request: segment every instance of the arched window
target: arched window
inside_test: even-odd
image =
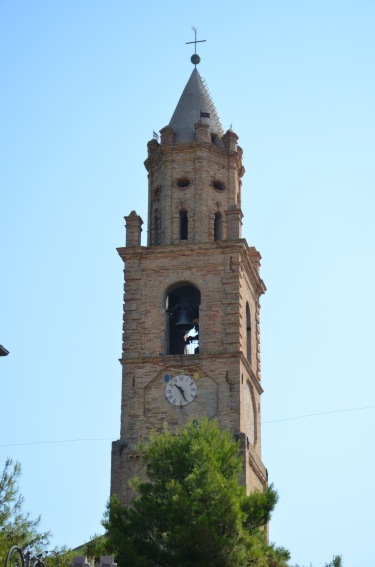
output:
[[[220,212],[216,212],[215,214],[214,221],[214,241],[217,241],[222,240],[222,216]]]
[[[188,240],[188,218],[187,211],[185,210],[181,210],[180,213],[180,232],[179,230],[180,236],[180,240]]]
[[[249,361],[251,365],[251,323],[250,310],[248,302],[246,304],[246,343],[247,353],[246,353],[248,361]]]
[[[170,355],[181,354],[199,354],[199,309],[201,298],[199,289],[190,284],[179,283],[181,284],[173,285],[166,297],[166,313],[167,317],[166,326],[166,346],[165,353]]]

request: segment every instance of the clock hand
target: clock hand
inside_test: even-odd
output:
[[[177,384],[173,384],[177,387],[175,388],[178,388],[183,397],[185,401],[187,401],[184,394],[184,390],[179,386]]]

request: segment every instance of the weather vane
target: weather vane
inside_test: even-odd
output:
[[[191,42],[186,42],[186,44],[195,44],[195,52],[191,57],[191,61],[195,66],[200,63],[200,58],[198,54],[196,52],[196,44],[201,42],[205,42],[207,40],[197,40],[197,29],[193,26],[191,26],[191,27],[194,32],[195,36],[195,40]]]

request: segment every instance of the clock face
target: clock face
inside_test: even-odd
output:
[[[188,375],[181,374],[176,376],[169,381],[166,386],[166,397],[168,401],[173,405],[178,406],[185,406],[192,402],[195,398],[197,393],[197,386],[195,381]]]

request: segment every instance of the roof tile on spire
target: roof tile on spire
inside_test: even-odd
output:
[[[180,143],[189,142],[195,140],[195,130],[194,125],[201,120],[204,123],[209,124],[209,132],[220,138],[223,136],[223,130],[218,115],[211,98],[203,81],[197,69],[195,67],[186,85],[174,112],[169,124],[173,129],[175,133],[175,143]],[[209,114],[209,117],[202,116],[201,113]]]

